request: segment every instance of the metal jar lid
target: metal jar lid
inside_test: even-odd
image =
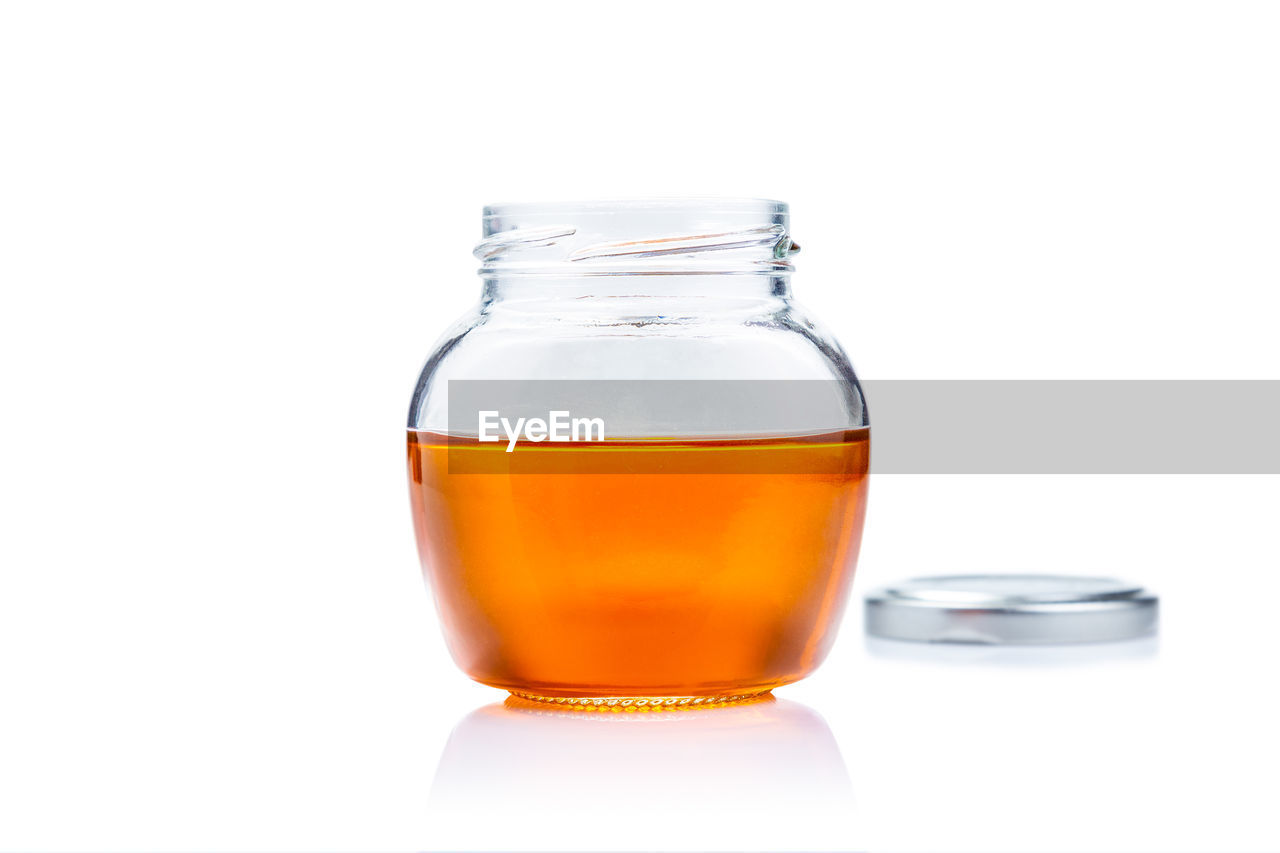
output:
[[[1043,644],[1115,641],[1153,634],[1157,622],[1158,598],[1140,586],[1109,578],[1027,574],[938,576],[914,579],[876,590],[866,596],[866,631],[880,638],[928,642],[999,644]]]

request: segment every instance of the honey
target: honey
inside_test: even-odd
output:
[[[869,434],[864,428],[807,436],[521,444],[512,454],[504,446],[413,429],[407,434],[412,507],[421,563],[436,597],[450,651],[461,668],[475,680],[531,698],[652,697],[744,697],[801,679],[821,662],[834,639],[859,550],[866,501]]]

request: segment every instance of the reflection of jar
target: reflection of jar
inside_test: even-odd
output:
[[[475,680],[522,694],[566,701],[634,697],[690,698],[690,703],[759,693],[804,677],[821,662],[833,641],[856,560],[865,509],[869,432],[862,393],[843,349],[790,300],[791,243],[786,205],[762,200],[679,200],[491,207],[485,210],[481,302],[441,338],[421,375],[408,416],[411,493],[419,551],[455,661]]]
[[[822,715],[798,703],[768,697],[706,713],[690,710],[659,713],[583,713],[510,699],[471,711],[454,726],[442,753],[424,813],[434,849],[509,850],[532,849],[606,849],[625,825],[625,847],[635,850],[659,850],[671,847],[674,827],[680,827],[679,843],[686,849],[745,850],[828,850],[835,839],[848,840],[858,826],[853,788],[838,744]],[[494,820],[495,804],[502,808],[502,820]]]

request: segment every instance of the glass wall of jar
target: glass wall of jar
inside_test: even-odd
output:
[[[472,678],[532,699],[584,706],[717,703],[754,696],[803,677],[821,662],[833,642],[854,570],[866,507],[869,425],[861,389],[841,346],[791,299],[793,243],[786,204],[762,200],[699,199],[490,206],[484,211],[480,302],[440,337],[422,372],[410,407],[408,445],[413,515],[420,556],[454,660]]]

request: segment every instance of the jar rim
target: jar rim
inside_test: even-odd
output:
[[[799,249],[789,236],[790,221],[788,204],[770,199],[691,197],[495,204],[484,208],[482,239],[473,252],[487,271],[559,272],[566,275],[701,272],[789,272],[793,268],[787,258]]]
[[[707,214],[757,215],[768,217],[789,214],[788,203],[772,199],[743,197],[654,197],[648,198],[597,199],[592,200],[494,203],[483,207],[483,219],[488,219],[525,215],[546,215],[597,214],[636,212],[673,212]]]

